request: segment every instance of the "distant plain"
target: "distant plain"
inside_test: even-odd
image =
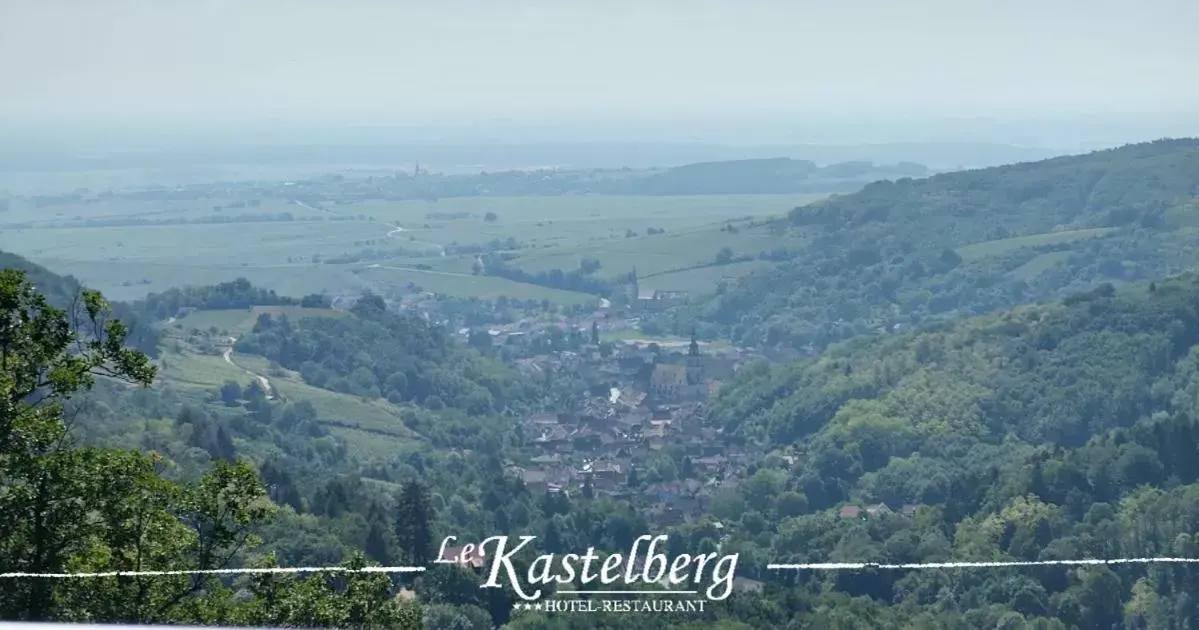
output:
[[[283,294],[353,294],[363,290],[420,289],[457,297],[541,299],[564,304],[594,301],[593,296],[473,273],[474,254],[453,252],[498,241],[517,246],[507,251],[510,265],[531,273],[577,269],[584,258],[600,261],[599,277],[621,277],[635,269],[650,288],[710,292],[719,280],[733,280],[766,264],[756,261],[707,268],[722,248],[747,257],[796,242],[746,222],[776,216],[826,195],[786,195],[461,197],[427,201],[367,201],[327,205],[328,213],[283,198],[260,199],[255,207],[233,207],[233,200],[206,199],[189,202],[158,202],[111,199],[38,208],[17,202],[0,215],[0,249],[24,255],[63,274],[70,274],[116,299],[133,299],[174,286],[210,284],[241,276]],[[724,229],[731,223],[742,227],[733,231]],[[648,235],[649,227],[665,232]]]

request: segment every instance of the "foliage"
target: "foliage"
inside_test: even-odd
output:
[[[200,310],[249,309],[254,306],[272,306],[301,304],[301,300],[277,296],[273,291],[254,286],[244,278],[239,278],[233,281],[207,286],[195,287],[173,288],[161,293],[151,294],[134,305],[138,309],[158,320],[165,320],[176,315],[181,309],[188,308]],[[323,303],[325,300],[319,296],[308,296],[303,300],[305,306]]]
[[[106,318],[111,309],[98,293],[83,290],[78,310],[57,309],[29,283],[21,269],[0,270],[0,572],[34,574],[169,571],[166,575],[116,575],[70,580],[30,577],[0,580],[0,619],[141,623],[211,623],[270,617],[300,626],[421,627],[419,612],[392,602],[388,580],[381,575],[354,574],[341,595],[328,594],[316,576],[292,587],[276,586],[268,598],[234,603],[231,590],[212,571],[232,566],[260,543],[255,531],[275,511],[255,470],[248,463],[217,462],[198,482],[179,484],[163,478],[159,455],[75,445],[63,417],[64,401],[93,387],[97,376],[148,386],[156,374],[146,355],[124,346],[126,330],[119,321]],[[350,568],[364,566],[360,558]]]
[[[444,328],[432,325],[415,316],[388,313],[380,297],[367,295],[356,304],[353,318],[305,318],[294,322],[286,318],[261,317],[251,334],[239,341],[239,351],[262,355],[300,373],[308,383],[335,391],[361,396],[425,403],[434,398],[449,407],[477,415],[500,411],[509,405],[518,403],[530,394],[511,369],[499,362],[455,345]]]
[[[920,180],[906,178],[873,183],[858,192],[795,208],[776,228],[790,235],[792,259],[764,272],[751,275],[683,314],[658,318],[661,325],[683,335],[700,319],[709,324],[700,332],[729,335],[745,345],[822,346],[857,335],[915,325],[947,317],[992,312],[1021,303],[1059,298],[1109,282],[1130,282],[1162,277],[1196,264],[1193,240],[1195,191],[1199,183],[1199,140],[1183,139],[1140,144],[1078,156],[978,170],[947,173]]]
[[[1199,380],[1199,276],[1193,276],[1115,291],[1109,286],[1054,304],[1023,307],[998,316],[967,320],[933,330],[835,346],[819,358],[792,365],[748,368],[723,390],[712,412],[727,432],[774,445],[795,444],[796,464],[769,472],[764,467],[739,488],[740,524],[726,544],[782,562],[828,561],[913,562],[1193,556],[1192,525],[1199,480],[1193,454],[1199,447]],[[802,591],[814,594],[827,589],[894,605],[887,618],[912,622],[935,611],[940,624],[956,619],[973,627],[991,626],[1008,617],[1044,624],[1056,618],[1069,627],[1185,627],[1195,616],[1190,590],[1196,568],[1182,565],[1165,567],[1122,566],[1069,569],[836,573],[802,577]],[[918,506],[915,515],[885,514],[864,520],[835,518],[839,505],[869,506],[882,502],[895,510],[907,503]],[[758,520],[776,524],[775,534],[764,534]],[[836,614],[850,614],[854,607],[843,601]]]

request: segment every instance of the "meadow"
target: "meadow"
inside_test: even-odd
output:
[[[1101,236],[1113,232],[1114,228],[1090,228],[1084,229],[1050,232],[1025,236],[994,240],[958,247],[955,251],[965,260],[974,260],[1002,254],[1011,251],[1022,248],[1062,244]]]
[[[248,310],[201,311],[164,326],[167,336],[162,348],[158,386],[174,390],[187,397],[208,401],[224,382],[231,380],[248,387],[254,378],[250,373],[268,377],[272,391],[284,402],[307,401],[313,405],[324,428],[332,435],[345,440],[354,452],[367,457],[391,457],[420,447],[420,437],[404,425],[401,408],[381,399],[365,399],[308,385],[297,374],[271,366],[263,357],[234,353],[227,362],[222,355],[206,353],[185,341],[186,332],[195,329],[206,330],[210,326],[219,329],[216,337],[237,336],[250,328],[258,312],[286,313],[293,316],[341,316],[345,314],[320,309],[302,309],[287,307],[256,307],[253,312]]]

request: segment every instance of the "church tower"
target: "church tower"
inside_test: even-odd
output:
[[[635,305],[639,295],[639,286],[635,266],[628,276],[628,283],[626,287],[626,295],[630,305]]]
[[[700,354],[699,350],[699,346],[694,330],[691,335],[691,339],[686,360],[686,370],[688,383],[694,385],[705,383],[705,372],[703,358]]]

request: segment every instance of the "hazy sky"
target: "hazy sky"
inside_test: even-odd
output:
[[[1199,0],[557,0],[549,3],[496,0],[0,0],[0,116],[159,119],[283,117],[289,119],[354,117],[372,121],[462,121],[496,117],[535,119],[616,116],[679,117],[776,115],[784,112],[839,113],[914,112],[955,115],[982,115],[1009,112],[1199,111]]]

